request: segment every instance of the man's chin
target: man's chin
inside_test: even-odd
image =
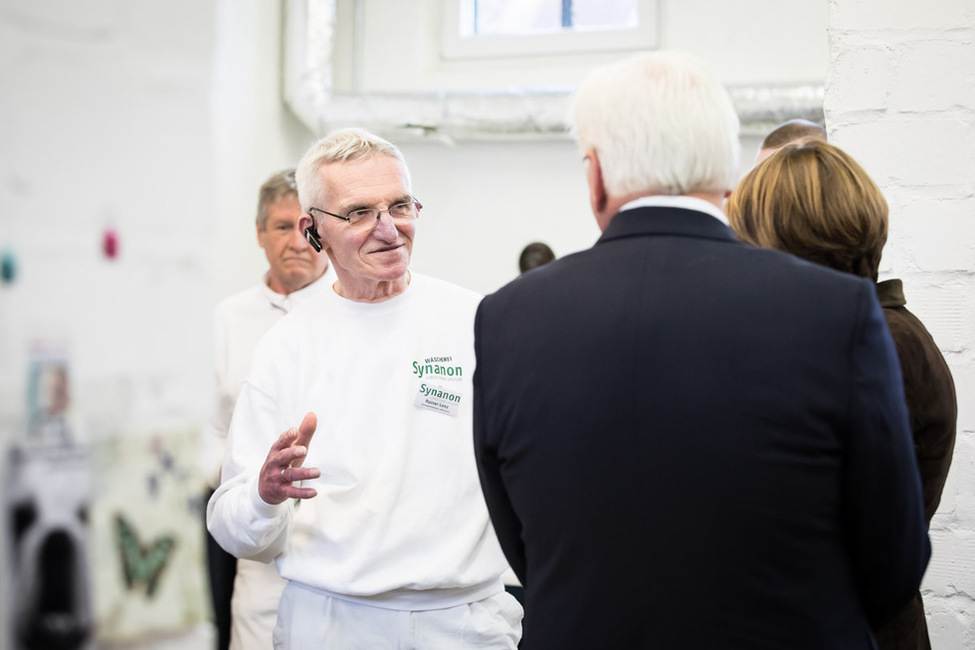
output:
[[[293,271],[279,276],[284,284],[292,291],[302,288],[313,282],[318,277],[315,272],[311,270],[304,269],[300,271]]]
[[[407,279],[408,269],[408,264],[398,265],[385,267],[378,269],[373,269],[371,276],[372,280],[380,282],[395,282]]]

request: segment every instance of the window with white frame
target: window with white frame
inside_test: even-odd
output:
[[[716,63],[724,70],[745,131],[763,134],[785,119],[800,117],[822,122],[825,13],[821,0],[762,0],[763,21],[754,21],[746,7],[754,7],[760,0],[702,0],[668,4],[665,24],[661,23],[660,0],[634,0],[636,27],[625,27],[632,14],[620,0],[597,0],[587,9],[583,0],[559,1],[546,12],[548,23],[525,19],[501,21],[501,6],[485,9],[495,2],[532,5],[539,0],[455,0],[282,0],[285,11],[283,99],[300,120],[317,135],[347,125],[363,126],[391,137],[496,138],[531,136],[566,137],[564,119],[574,87],[596,65],[605,64],[631,51],[654,49],[662,41]],[[474,44],[462,57],[443,59],[444,40]],[[766,27],[791,21],[805,28],[785,33]],[[576,46],[551,40],[590,36],[597,40]],[[705,6],[713,20],[694,22]],[[471,23],[473,9],[480,7],[482,24]],[[760,55],[777,49],[790,54],[781,58]],[[589,10],[603,12],[595,19]]]
[[[506,57],[644,49],[651,49],[657,44],[657,0],[444,0],[443,57],[448,60],[469,58]]]

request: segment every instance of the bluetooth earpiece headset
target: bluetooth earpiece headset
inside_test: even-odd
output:
[[[320,237],[313,221],[313,223],[304,230],[304,237],[311,247],[318,253],[322,252],[323,246]]]

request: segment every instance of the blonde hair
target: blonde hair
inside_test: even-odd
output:
[[[787,251],[804,259],[852,274],[877,280],[879,263],[888,232],[888,205],[878,187],[858,163],[841,149],[820,140],[785,146],[747,174],[726,202],[725,209],[731,224],[741,240],[763,247]]]

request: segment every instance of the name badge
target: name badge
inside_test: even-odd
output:
[[[461,395],[447,390],[441,385],[433,386],[422,383],[416,396],[414,402],[414,406],[420,408],[425,408],[452,416],[458,416],[461,399]]]

